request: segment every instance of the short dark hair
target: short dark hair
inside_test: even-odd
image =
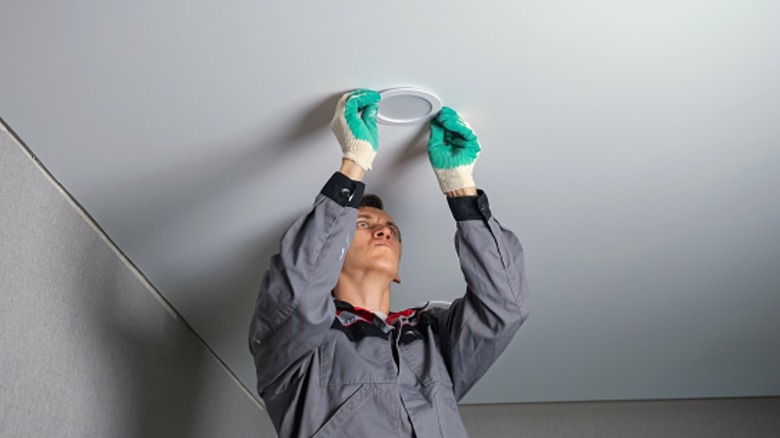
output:
[[[373,194],[367,194],[363,196],[359,207],[371,207],[383,210],[383,203],[382,199],[378,196]]]

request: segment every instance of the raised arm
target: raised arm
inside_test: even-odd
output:
[[[250,327],[249,346],[255,360],[259,393],[300,364],[322,341],[335,316],[335,308],[330,294],[337,282],[343,260],[354,235],[358,207],[363,196],[364,186],[361,180],[365,171],[370,167],[377,148],[375,117],[379,95],[366,89],[344,94],[338,105],[331,125],[344,153],[341,169],[330,178],[316,198],[312,209],[293,223],[283,235],[278,253],[271,258],[270,265],[263,278]]]
[[[358,203],[362,197],[363,184],[351,180],[340,173],[335,173],[326,184],[316,198],[312,210],[295,221],[284,234],[280,243],[279,253],[273,256],[260,288],[250,329],[250,349],[253,354],[257,368],[258,386],[261,390],[279,377],[282,372],[320,344],[325,333],[332,323],[336,311],[329,294],[336,284],[343,260],[354,233]]]
[[[440,350],[450,373],[456,398],[460,400],[484,374],[506,348],[528,315],[527,288],[524,264],[523,248],[515,235],[503,226],[492,216],[486,195],[480,191],[478,196],[470,197],[448,198],[452,212],[457,220],[455,245],[466,284],[466,293],[446,309],[432,309],[437,316],[439,332]]]
[[[514,234],[503,227],[492,215],[486,194],[476,189],[472,173],[481,147],[471,127],[453,110],[446,108],[432,121],[428,152],[430,160],[442,190],[447,195],[450,208],[457,223],[455,245],[467,286],[465,295],[456,301],[447,309],[429,309],[436,316],[440,351],[448,368],[456,398],[462,398],[503,352],[527,316],[527,293],[522,245]]]

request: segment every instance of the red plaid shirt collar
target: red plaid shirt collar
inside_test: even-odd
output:
[[[413,316],[419,309],[412,308],[396,312],[391,312],[385,321],[375,313],[369,310],[359,307],[354,306],[346,302],[338,300],[334,300],[336,307],[336,313],[338,318],[343,319],[343,312],[347,312],[352,316],[359,320],[379,326],[386,330],[393,329],[397,321],[402,325]]]

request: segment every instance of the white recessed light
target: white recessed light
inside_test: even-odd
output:
[[[377,122],[386,125],[401,125],[422,123],[426,122],[436,115],[442,109],[442,102],[436,95],[429,91],[415,87],[395,87],[380,92],[381,98],[379,105],[379,111],[377,117]]]

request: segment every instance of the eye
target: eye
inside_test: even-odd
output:
[[[362,221],[358,221],[356,227],[359,228],[367,228],[368,226],[367,222],[360,220]]]

